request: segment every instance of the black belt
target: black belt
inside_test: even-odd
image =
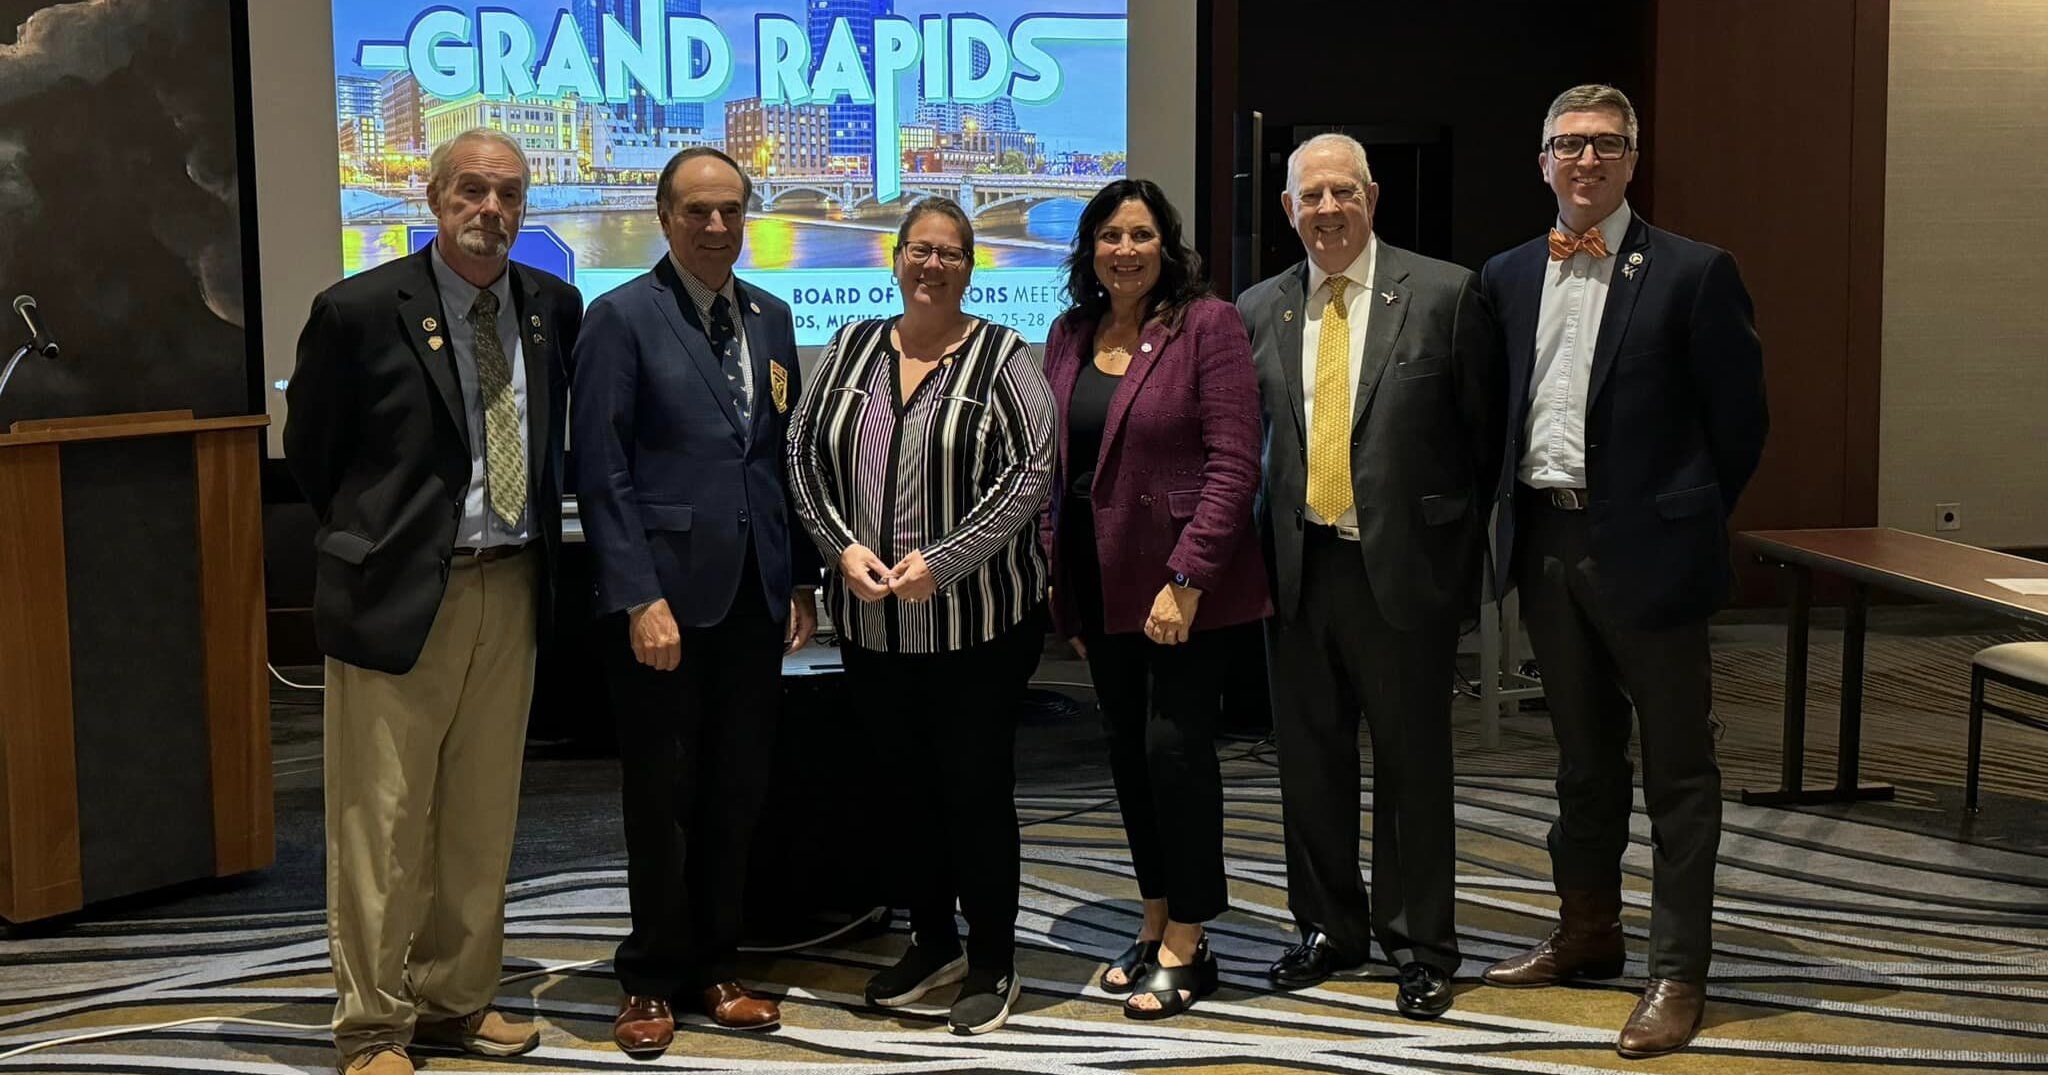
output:
[[[1591,503],[1589,493],[1584,488],[1552,487],[1540,488],[1523,485],[1518,490],[1524,498],[1563,511],[1585,511]]]
[[[531,548],[533,542],[514,545],[499,545],[480,548],[458,547],[453,550],[454,555],[461,557],[470,557],[481,563],[487,563],[508,558],[524,552]]]
[[[1335,541],[1339,540],[1356,543],[1360,540],[1359,529],[1355,526],[1334,526],[1316,523],[1303,519],[1304,535],[1322,540]]]

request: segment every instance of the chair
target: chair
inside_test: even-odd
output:
[[[1966,784],[1966,810],[1977,813],[1984,714],[1988,712],[2039,730],[2048,731],[2048,718],[2014,711],[1985,701],[1985,685],[1988,680],[2040,698],[2048,699],[2048,642],[2037,641],[1999,644],[1981,650],[1973,657]]]

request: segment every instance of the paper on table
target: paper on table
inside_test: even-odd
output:
[[[2048,596],[2048,578],[2014,578],[2012,579],[1987,579],[1991,584],[2023,594],[2041,596]]]

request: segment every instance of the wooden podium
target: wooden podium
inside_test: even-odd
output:
[[[21,923],[159,886],[261,868],[275,859],[260,492],[262,416],[203,419],[179,411],[17,422],[0,439],[0,918]]]

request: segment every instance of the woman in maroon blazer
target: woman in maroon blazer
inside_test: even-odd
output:
[[[1054,624],[1087,661],[1109,732],[1112,770],[1146,914],[1136,942],[1103,974],[1105,991],[1131,994],[1123,1010],[1132,1018],[1155,1019],[1176,1015],[1216,986],[1216,964],[1202,926],[1228,906],[1222,856],[1222,794],[1214,740],[1222,686],[1215,630],[1260,619],[1272,610],[1252,510],[1260,473],[1260,409],[1248,337],[1234,306],[1209,294],[1197,254],[1183,243],[1179,216],[1155,183],[1121,178],[1100,190],[1084,209],[1067,263],[1070,309],[1051,328],[1044,361],[1061,422],[1053,497],[1041,527],[1052,556]]]

